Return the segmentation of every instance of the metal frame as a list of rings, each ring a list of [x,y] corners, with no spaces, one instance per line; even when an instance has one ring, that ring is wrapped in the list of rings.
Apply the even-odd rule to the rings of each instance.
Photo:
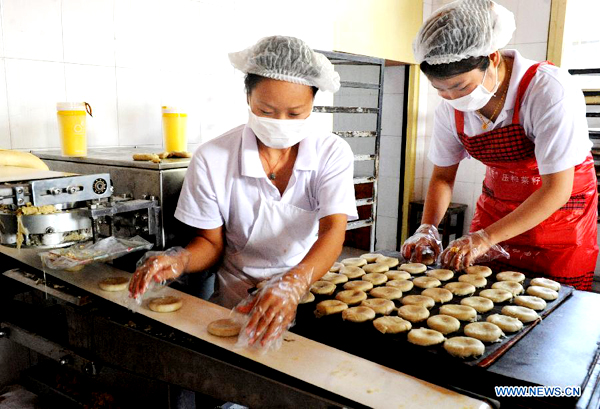
[[[369,219],[353,221],[348,223],[347,230],[351,230],[370,226],[370,251],[374,251],[376,239],[377,206],[378,200],[379,161],[381,134],[384,72],[385,64],[384,59],[340,52],[318,51],[327,57],[333,64],[350,65],[379,66],[379,84],[341,81],[341,87],[378,90],[378,101],[377,108],[355,107],[315,106],[312,112],[339,114],[337,113],[356,114],[377,114],[376,131],[342,131],[333,133],[343,138],[375,138],[375,152],[371,155],[354,155],[354,161],[374,161],[374,173],[372,177],[366,176],[354,177],[354,185],[373,183],[373,194],[372,198],[356,200],[357,206],[371,205],[371,215]]]

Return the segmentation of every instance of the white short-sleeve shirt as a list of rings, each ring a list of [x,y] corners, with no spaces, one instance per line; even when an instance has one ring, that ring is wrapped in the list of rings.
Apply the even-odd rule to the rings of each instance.
[[[535,154],[540,175],[556,173],[581,164],[589,153],[592,146],[589,136],[585,113],[586,109],[583,93],[566,70],[547,64],[539,67],[526,92],[522,101],[520,113],[520,123],[524,128],[527,136],[535,145]],[[444,99],[435,110],[433,134],[428,156],[435,165],[444,167],[454,165],[469,156],[458,137],[453,108]],[[481,118],[474,112],[464,112],[464,131],[466,135],[473,136],[511,124],[518,86],[526,71],[537,62],[523,58],[516,50],[502,50],[503,55],[514,58],[512,73],[504,107],[491,128],[483,131]]]
[[[200,146],[193,155],[185,178],[175,214],[176,218],[190,226],[202,229],[213,229],[224,225],[228,245],[234,251],[241,250],[247,242],[258,214],[261,197],[283,202],[308,211],[317,211],[318,219],[335,214],[346,214],[351,221],[358,218],[354,191],[353,176],[354,156],[348,143],[330,132],[310,135],[301,141],[292,175],[283,196],[267,177],[261,164],[256,137],[250,127],[242,125]]]

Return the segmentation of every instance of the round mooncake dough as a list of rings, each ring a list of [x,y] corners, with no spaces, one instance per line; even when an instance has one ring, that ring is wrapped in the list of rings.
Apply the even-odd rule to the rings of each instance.
[[[438,287],[441,285],[441,282],[437,279],[433,277],[424,276],[422,277],[417,277],[413,279],[413,284],[418,287],[424,289]]]
[[[380,285],[385,283],[388,279],[386,275],[381,273],[369,273],[371,274],[366,274],[361,277],[362,280],[371,282],[374,285]]]
[[[489,311],[493,309],[494,303],[489,299],[484,297],[476,296],[471,296],[473,297],[468,297],[461,300],[461,305],[465,305],[474,308],[478,313],[484,313]]]
[[[397,269],[400,270],[407,271],[408,273],[413,274],[418,274],[425,273],[423,272],[427,271],[427,267],[424,264],[420,263],[405,263],[407,264],[403,264]]]
[[[386,286],[397,288],[401,290],[402,292],[406,292],[410,291],[413,287],[413,282],[409,280],[391,280],[386,282]]]
[[[501,303],[512,299],[514,295],[510,292],[502,289],[485,289],[480,292],[478,296],[484,297],[489,299],[495,303]]]
[[[306,293],[299,302],[299,304],[306,304],[315,301],[315,297],[314,294],[309,291],[309,292]]]
[[[558,298],[558,292],[548,288],[540,286],[536,286],[532,285],[527,288],[527,294],[541,298],[547,301],[551,301]]]
[[[395,316],[385,316],[375,319],[373,322],[375,328],[379,331],[384,334],[395,334],[408,331],[413,327],[410,322],[399,317]]]
[[[504,315],[498,314],[494,314],[487,317],[486,321],[494,324],[498,326],[503,332],[508,333],[513,333],[518,331],[523,328],[523,323],[516,318]]]
[[[342,260],[341,263],[346,266],[352,266],[361,267],[367,264],[367,260],[363,258],[357,257],[353,258],[347,258]]]
[[[464,329],[465,335],[479,340],[485,342],[498,342],[504,334],[500,328],[496,325],[492,323],[488,322],[475,322],[466,325]]]
[[[439,314],[431,317],[427,319],[427,324],[430,328],[440,332],[445,335],[454,332],[458,331],[460,328],[460,321],[454,317],[447,315],[443,314]]]
[[[345,266],[340,269],[340,274],[342,274],[346,276],[350,279],[355,279],[360,277],[366,274],[364,270],[362,268],[354,266]]]
[[[514,304],[532,309],[538,311],[544,310],[547,306],[546,301],[539,297],[535,296],[519,296],[514,298]]]
[[[466,274],[472,274],[478,276],[484,277],[485,278],[489,276],[493,273],[491,269],[489,267],[485,266],[481,266],[475,265],[476,266],[471,266],[465,269]]]
[[[129,279],[125,277],[109,277],[102,280],[98,283],[100,289],[104,291],[112,292],[123,291],[127,289],[129,284]]]
[[[326,274],[321,277],[319,281],[327,281],[337,285],[337,284],[341,284],[347,282],[349,278],[345,275],[336,273],[328,272]]]
[[[525,279],[525,275],[519,272],[509,271],[505,271],[497,274],[496,277],[497,281],[512,281],[520,283],[524,281]]]
[[[444,349],[451,355],[462,358],[477,357],[483,355],[485,348],[484,344],[479,340],[474,338],[468,337],[463,337],[457,336],[446,340],[444,343]]]
[[[524,291],[523,287],[520,283],[513,281],[501,281],[494,283],[492,286],[493,289],[500,289],[505,290],[510,292],[515,296],[523,293]]]
[[[341,301],[337,300],[326,300],[318,303],[316,307],[315,315],[319,316],[323,316],[328,315],[339,313],[343,311],[348,308],[348,305]]]
[[[436,278],[441,281],[447,281],[453,278],[455,273],[451,270],[447,269],[434,269],[426,272],[426,275],[430,277]]]
[[[344,266],[342,263],[338,262],[334,262],[334,263],[330,269],[328,270],[331,272],[336,272],[334,273],[340,272],[340,271]]]
[[[408,280],[412,278],[412,277],[409,272],[403,271],[393,270],[395,271],[389,271],[384,274],[388,277],[388,280]]]
[[[472,274],[464,274],[458,277],[458,281],[470,284],[477,288],[482,288],[486,286],[487,282],[486,278]]]
[[[393,287],[386,286],[384,287],[378,287],[370,290],[369,295],[375,298],[382,298],[390,300],[394,300],[402,298],[402,292],[400,289]]]
[[[356,307],[352,307],[342,311],[342,316],[343,320],[354,322],[362,322],[369,321],[374,319],[376,314],[372,309],[364,306],[358,306]]]
[[[450,291],[457,296],[469,296],[473,294],[476,290],[475,286],[471,284],[462,282],[450,282],[443,287]]]
[[[412,329],[408,334],[407,339],[410,343],[421,346],[430,346],[439,344],[444,342],[445,338],[442,333],[435,330],[424,328]]]
[[[364,271],[368,274],[369,273],[384,273],[388,271],[389,271],[389,267],[387,265],[376,263],[372,264],[368,264],[362,267]]]
[[[354,305],[360,303],[367,298],[367,294],[363,291],[357,290],[343,290],[338,293],[335,297],[336,299],[341,301],[349,305]]]
[[[376,259],[383,255],[376,253],[367,253],[360,256],[360,257],[365,259],[368,263],[375,263]]]
[[[386,265],[390,268],[396,267],[399,263],[399,259],[392,257],[388,257],[381,255],[374,261],[377,263]]]
[[[230,337],[237,336],[241,329],[241,324],[231,319],[221,319],[210,322],[207,327],[207,331],[211,334],[220,337]]]
[[[425,296],[421,295],[409,295],[402,298],[401,301],[403,305],[418,305],[422,306],[426,308],[431,308],[435,305],[435,301],[430,297]]]
[[[532,279],[530,284],[533,286],[539,286],[548,288],[555,291],[559,292],[561,287],[560,283],[550,279],[538,277],[539,278],[536,278]]]
[[[443,288],[429,288],[422,291],[420,295],[431,297],[437,303],[445,303],[451,301],[454,295],[448,290]]]
[[[361,305],[371,308],[373,310],[378,314],[383,315],[388,315],[394,310],[395,306],[394,302],[390,300],[379,298],[372,299],[367,299],[362,302]]]
[[[528,323],[536,320],[540,317],[535,311],[529,308],[521,306],[513,305],[504,306],[501,310],[502,314],[519,319],[521,321],[524,323]]]
[[[343,288],[346,290],[356,290],[365,291],[365,292],[373,288],[373,284],[371,282],[367,281],[359,280],[355,280],[357,281],[351,281],[344,284]]]
[[[310,286],[310,290],[313,294],[322,295],[332,295],[336,288],[336,285],[330,282],[326,281],[317,281]]]
[[[398,310],[398,316],[411,322],[412,323],[417,323],[425,320],[429,317],[430,313],[428,309],[424,307],[417,305],[402,305]]]
[[[472,307],[463,305],[451,304],[441,306],[439,310],[440,314],[453,316],[454,317],[461,321],[476,321],[477,317],[477,311]]]
[[[148,301],[148,308],[153,311],[157,312],[166,313],[173,312],[178,310],[182,307],[183,303],[181,298],[173,296],[165,296],[161,297],[153,298]]]

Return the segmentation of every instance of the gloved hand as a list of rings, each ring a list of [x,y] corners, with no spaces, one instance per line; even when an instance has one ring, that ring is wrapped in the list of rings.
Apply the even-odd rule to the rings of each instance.
[[[408,238],[404,243],[401,249],[401,253],[405,260],[409,260],[412,262],[421,262],[425,254],[430,253],[432,254],[434,259],[437,259],[442,250],[442,242],[437,228],[430,224],[422,224],[411,237]]]
[[[165,251],[159,252],[148,252],[138,261],[136,270],[130,281],[129,290],[130,296],[136,299],[144,294],[151,282],[161,283],[165,281],[175,279],[184,273],[190,258],[190,252],[182,247],[174,247]]]
[[[265,351],[279,348],[281,344],[281,335],[292,326],[299,302],[309,289],[312,281],[313,269],[308,270],[300,265],[289,271],[273,277],[256,293],[235,307],[235,311],[247,315],[247,320],[240,332],[237,345],[239,347],[257,346]],[[254,344],[259,340],[260,344]]]
[[[487,233],[483,229],[478,231],[464,236],[451,242],[446,250],[440,255],[440,261],[442,268],[446,268],[454,270],[462,270],[477,262],[478,263],[487,262],[502,257],[508,258],[511,256],[501,246],[493,243]]]

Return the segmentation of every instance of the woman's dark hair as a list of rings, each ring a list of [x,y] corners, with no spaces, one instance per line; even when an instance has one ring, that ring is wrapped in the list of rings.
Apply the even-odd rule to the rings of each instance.
[[[420,64],[420,68],[424,74],[428,77],[439,79],[445,79],[476,69],[483,71],[487,70],[490,64],[490,60],[488,56],[483,56],[479,57],[472,57],[455,62],[444,64],[430,64],[425,61]]]
[[[248,73],[245,78],[244,82],[247,95],[249,96],[254,88],[264,79],[267,78],[262,76],[254,74]],[[318,90],[318,88],[314,86],[310,86],[313,92],[313,97],[315,96]]]

